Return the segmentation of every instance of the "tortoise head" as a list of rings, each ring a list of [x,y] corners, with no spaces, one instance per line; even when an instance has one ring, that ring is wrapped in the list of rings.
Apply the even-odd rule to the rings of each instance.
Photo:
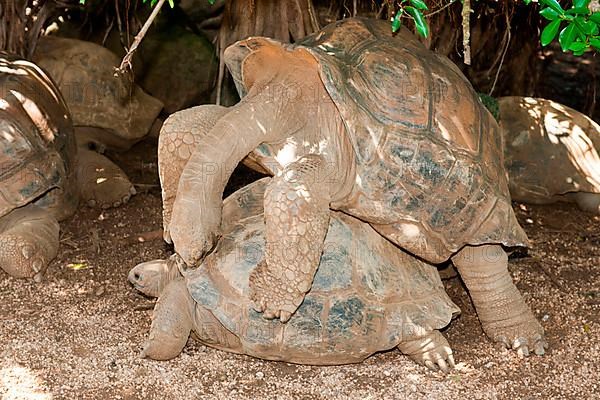
[[[238,91],[241,97],[245,97],[253,87],[261,88],[267,85],[274,85],[273,89],[279,92],[281,84],[295,86],[321,84],[318,72],[318,63],[314,56],[305,49],[296,47],[266,37],[252,37],[245,40],[239,41],[228,47],[224,53],[224,60],[233,77]],[[316,79],[318,83],[312,81]]]
[[[169,259],[165,260],[159,259],[141,263],[130,270],[128,277],[129,282],[140,292],[148,296],[155,297],[159,297],[162,291],[178,272],[177,265]]]

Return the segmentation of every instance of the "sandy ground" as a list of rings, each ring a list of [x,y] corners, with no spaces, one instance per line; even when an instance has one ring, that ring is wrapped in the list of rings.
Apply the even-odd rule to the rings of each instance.
[[[0,396],[4,399],[242,399],[248,398],[367,399],[600,399],[600,370],[598,363],[600,348],[600,218],[584,214],[570,205],[536,206],[515,205],[520,221],[530,236],[533,246],[526,257],[512,259],[510,267],[515,281],[546,330],[551,349],[546,356],[521,359],[515,353],[497,348],[483,334],[469,299],[458,277],[445,281],[450,297],[462,308],[462,315],[445,330],[459,367],[448,375],[430,372],[395,351],[375,355],[360,364],[335,367],[315,367],[263,361],[214,350],[190,341],[181,356],[169,362],[142,360],[137,357],[149,326],[153,301],[134,292],[126,280],[128,270],[138,262],[167,256],[169,250],[160,240],[138,241],[138,235],[160,229],[160,196],[156,176],[156,163],[151,144],[145,143],[127,156],[124,165],[141,191],[123,208],[101,212],[83,208],[76,216],[62,223],[60,256],[50,265],[45,282],[39,284],[0,276]]]

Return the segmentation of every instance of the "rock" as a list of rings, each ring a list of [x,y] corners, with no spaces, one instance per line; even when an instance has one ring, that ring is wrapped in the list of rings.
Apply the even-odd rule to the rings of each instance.
[[[134,65],[138,83],[149,93],[163,102],[165,111],[170,113],[196,105],[209,103],[215,86],[218,63],[213,46],[206,37],[194,33],[177,24],[167,26],[163,25],[163,29],[155,30],[145,38],[140,47],[139,53],[141,64]]]

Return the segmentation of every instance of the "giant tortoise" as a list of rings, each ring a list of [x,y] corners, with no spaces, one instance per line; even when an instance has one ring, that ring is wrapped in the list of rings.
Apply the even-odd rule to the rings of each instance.
[[[70,216],[77,207],[81,193],[89,193],[104,199],[114,196],[119,187],[115,187],[109,178],[100,185],[98,179],[105,179],[107,171],[97,171],[97,161],[81,149],[77,150],[70,114],[59,90],[45,72],[34,63],[3,53],[0,56],[0,82],[3,88],[0,99],[0,267],[15,278],[32,277],[37,281],[41,279],[48,263],[56,256],[59,244],[59,226],[57,221]]]
[[[265,226],[263,220],[263,197],[269,178],[263,178],[229,196],[223,203],[223,233],[213,253],[206,257],[198,269],[184,269],[180,275],[176,256],[166,260],[157,260],[139,264],[130,271],[129,280],[144,294],[160,297],[154,311],[150,333],[142,354],[153,359],[165,360],[177,356],[185,346],[191,331],[202,343],[216,348],[266,359],[297,363],[322,365],[358,362],[378,351],[396,348],[416,361],[433,369],[447,370],[454,362],[449,344],[438,330],[446,326],[459,310],[447,295],[435,267],[404,252],[385,239],[367,224],[340,212],[333,212],[324,244],[324,249],[312,287],[297,311],[286,324],[264,318],[252,308],[250,299],[249,276],[264,260],[265,246]]]
[[[452,259],[469,290],[487,336],[523,354],[544,352],[543,330],[508,274],[506,247],[527,245],[528,241],[513,212],[503,163],[502,140],[497,123],[482,105],[468,81],[451,61],[430,51],[404,30],[394,37],[385,21],[354,18],[336,22],[292,45],[260,37],[246,39],[229,47],[223,54],[243,100],[229,109],[216,108],[213,116],[207,108],[190,110],[165,122],[161,165],[171,164],[161,173],[165,214],[165,238],[172,241],[187,266],[193,269],[213,247],[220,234],[222,192],[234,167],[242,158],[275,176],[265,193],[266,261],[250,275],[251,296],[258,311],[285,323],[300,305],[313,280],[329,224],[330,209],[340,210],[371,224],[374,229],[400,247],[434,264]]]
[[[109,208],[125,203],[135,191],[134,187],[121,169],[102,154],[106,149],[124,151],[145,137],[158,122],[157,118],[162,108],[162,102],[147,94],[126,75],[115,74],[115,69],[119,63],[119,58],[109,50],[94,43],[72,39],[48,36],[40,39],[32,59],[47,71],[62,93],[72,116],[80,157],[90,164],[90,169],[86,174],[97,173],[97,185],[84,187],[81,194],[83,202],[93,207]],[[110,186],[112,190],[107,190],[104,186]]]
[[[574,109],[550,100],[528,97],[511,96],[499,98],[499,121],[505,137],[505,166],[509,175],[509,188],[513,200],[538,204],[544,204],[558,201],[575,202],[581,209],[600,215],[600,126],[588,117]]]

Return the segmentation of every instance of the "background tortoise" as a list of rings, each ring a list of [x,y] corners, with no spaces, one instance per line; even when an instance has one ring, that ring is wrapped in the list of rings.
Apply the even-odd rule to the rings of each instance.
[[[109,50],[97,44],[73,39],[54,37],[43,37],[39,41],[34,54],[34,61],[47,71],[57,84],[64,97],[72,116],[80,157],[91,166],[86,174],[97,174],[97,184],[83,187],[81,195],[84,202],[91,206],[106,208],[124,203],[135,193],[134,187],[121,169],[101,154],[106,149],[125,151],[147,135],[154,124],[158,124],[157,118],[162,108],[162,103],[146,93],[130,80],[129,76],[115,75],[115,68],[119,65],[120,59]]]
[[[243,99],[224,114],[220,108],[214,117],[186,125],[185,121],[194,121],[193,112],[167,120],[162,134],[172,137],[162,141],[173,150],[167,180],[162,171],[166,237],[189,266],[194,266],[213,246],[219,234],[221,198],[226,183],[237,162],[248,155],[275,176],[265,195],[266,261],[250,275],[253,301],[266,318],[278,317],[285,322],[301,303],[304,295],[309,289],[322,251],[329,218],[329,208],[341,210],[369,223],[382,235],[413,254],[435,263],[452,258],[468,288],[487,336],[527,355],[530,348],[540,355],[544,350],[543,330],[523,300],[507,271],[507,256],[501,246],[526,245],[527,237],[517,222],[512,209],[503,165],[502,140],[497,123],[482,105],[467,80],[450,61],[429,51],[405,30],[393,37],[386,22],[356,18],[337,22],[291,46],[264,38],[251,38],[237,43],[225,50],[225,59]]]
[[[0,100],[0,195],[0,267],[14,277],[33,277],[39,282],[49,261],[56,256],[59,242],[59,226],[57,220],[70,215],[77,205],[77,195],[69,191],[74,189],[76,152],[70,117],[61,95],[51,80],[35,64],[0,52],[0,79],[3,90]]]
[[[33,277],[37,282],[41,279],[48,263],[56,256],[59,244],[59,221],[71,215],[78,205],[80,194],[97,195],[103,200],[115,195],[115,187],[110,179],[100,185],[98,180],[105,176],[103,171],[96,170],[100,165],[96,159],[77,149],[70,114],[59,90],[42,69],[30,62],[3,53],[0,58],[0,78],[3,90],[0,100],[0,183],[0,267],[14,277]]]
[[[509,188],[513,200],[538,204],[543,204],[558,201],[576,202],[581,209],[600,215],[600,126],[584,114],[558,103],[549,100],[527,97],[503,97],[498,100],[500,111],[499,121],[505,136],[505,165],[509,175]]]
[[[265,238],[263,215],[263,197],[269,178],[264,178],[232,194],[223,203],[223,233],[213,253],[206,257],[198,269],[184,271],[184,280],[179,274],[174,258],[143,263],[133,268],[128,277],[136,288],[149,295],[160,297],[155,309],[149,337],[142,355],[155,359],[169,359],[179,355],[191,332],[204,344],[221,349],[267,359],[297,363],[325,365],[358,362],[375,352],[396,347],[416,361],[433,369],[453,367],[454,362],[448,342],[437,329],[445,327],[459,310],[446,294],[436,268],[405,253],[375,232],[369,225],[342,213],[333,212],[320,264],[311,290],[298,310],[287,324],[265,319],[252,309],[248,281],[250,273],[264,260]]]

